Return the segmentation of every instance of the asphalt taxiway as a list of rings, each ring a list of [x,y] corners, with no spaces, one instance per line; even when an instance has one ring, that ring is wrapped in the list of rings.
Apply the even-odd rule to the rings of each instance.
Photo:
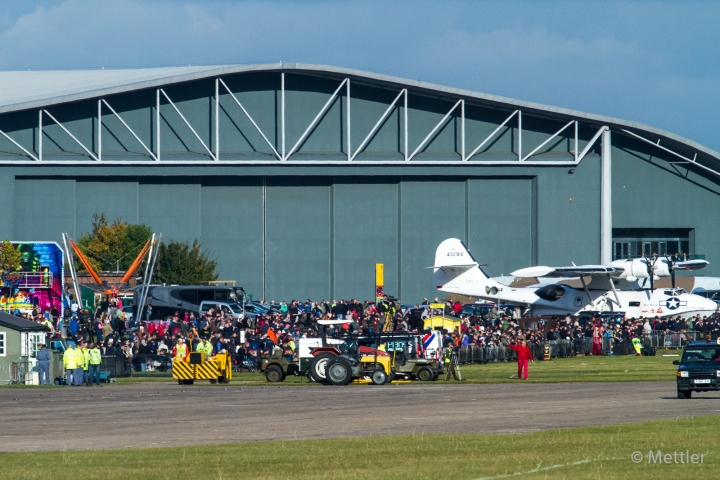
[[[377,386],[361,385],[342,387],[318,386],[293,386],[241,387],[230,385],[205,385],[181,386],[170,382],[96,387],[0,388],[0,452],[173,446],[272,440],[284,440],[420,433],[518,433],[569,427],[609,425],[641,421],[717,414],[720,410],[720,393],[697,394],[690,400],[677,400],[674,382],[528,384],[410,384]]]

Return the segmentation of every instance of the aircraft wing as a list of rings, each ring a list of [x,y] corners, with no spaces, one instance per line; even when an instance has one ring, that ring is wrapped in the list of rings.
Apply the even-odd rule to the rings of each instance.
[[[679,261],[674,263],[674,267],[677,269],[696,270],[704,268],[710,263],[705,260],[700,260],[699,259],[695,260]]]
[[[524,268],[511,273],[514,277],[541,277],[564,278],[583,277],[587,276],[596,277],[619,277],[623,274],[625,270],[619,267],[608,265],[582,265],[578,266],[553,267],[540,266]]]

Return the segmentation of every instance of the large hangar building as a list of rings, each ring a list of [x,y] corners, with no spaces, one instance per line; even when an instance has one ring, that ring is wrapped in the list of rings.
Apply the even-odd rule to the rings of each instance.
[[[680,251],[709,259],[708,275],[720,275],[720,257],[716,254],[720,228],[714,214],[720,210],[720,154],[675,134],[634,122],[344,68],[301,64],[256,65],[83,71],[0,71],[0,237],[28,241],[60,241],[62,231],[77,237],[89,231],[94,213],[150,226],[167,240],[191,241],[197,238],[218,259],[220,278],[235,280],[256,298],[272,300],[354,298],[373,298],[374,263],[385,263],[385,290],[409,303],[436,295],[431,272],[436,245],[447,237],[461,238],[492,276],[535,264],[560,265],[603,262],[643,253]]]

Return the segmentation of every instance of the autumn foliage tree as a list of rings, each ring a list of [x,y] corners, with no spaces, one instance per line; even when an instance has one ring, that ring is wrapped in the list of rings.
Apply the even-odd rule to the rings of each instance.
[[[191,246],[187,243],[171,241],[160,245],[156,277],[156,281],[167,284],[196,285],[205,281],[217,280],[218,276],[216,269],[217,263],[201,250],[201,245],[196,239]]]
[[[109,224],[104,214],[94,216],[91,232],[81,237],[78,241],[79,248],[96,271],[116,270],[119,266],[120,271],[127,270],[145,243],[152,235],[152,229],[145,225],[129,224],[118,219]],[[218,263],[202,251],[200,243],[196,240],[192,244],[173,241],[160,244],[155,275],[153,281],[162,283],[190,285],[217,279],[216,267]]]
[[[78,245],[81,251],[86,257],[91,265],[96,271],[127,270],[145,243],[152,235],[152,230],[146,225],[129,224],[118,218],[109,224],[104,214],[99,215],[95,214],[93,219],[91,232],[79,238]]]
[[[0,246],[0,274],[5,273],[10,273],[22,270],[22,253],[7,239],[2,242]]]

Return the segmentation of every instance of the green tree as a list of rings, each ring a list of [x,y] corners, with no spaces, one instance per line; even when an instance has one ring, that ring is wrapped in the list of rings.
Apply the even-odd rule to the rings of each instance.
[[[81,251],[87,258],[92,267],[97,271],[113,271],[119,268],[120,271],[126,271],[132,263],[144,244],[152,235],[150,227],[143,225],[129,224],[118,218],[109,224],[104,214],[97,215],[93,219],[91,232],[79,238],[78,245]]]
[[[216,280],[218,276],[215,270],[217,265],[216,261],[210,258],[208,254],[201,250],[201,245],[196,239],[191,246],[187,242],[183,243],[172,241],[160,245],[157,262],[157,272],[155,276],[155,281],[168,284],[191,285],[196,285],[204,281]]]
[[[9,273],[22,270],[22,253],[14,247],[10,241],[5,239],[0,246],[0,273]]]

